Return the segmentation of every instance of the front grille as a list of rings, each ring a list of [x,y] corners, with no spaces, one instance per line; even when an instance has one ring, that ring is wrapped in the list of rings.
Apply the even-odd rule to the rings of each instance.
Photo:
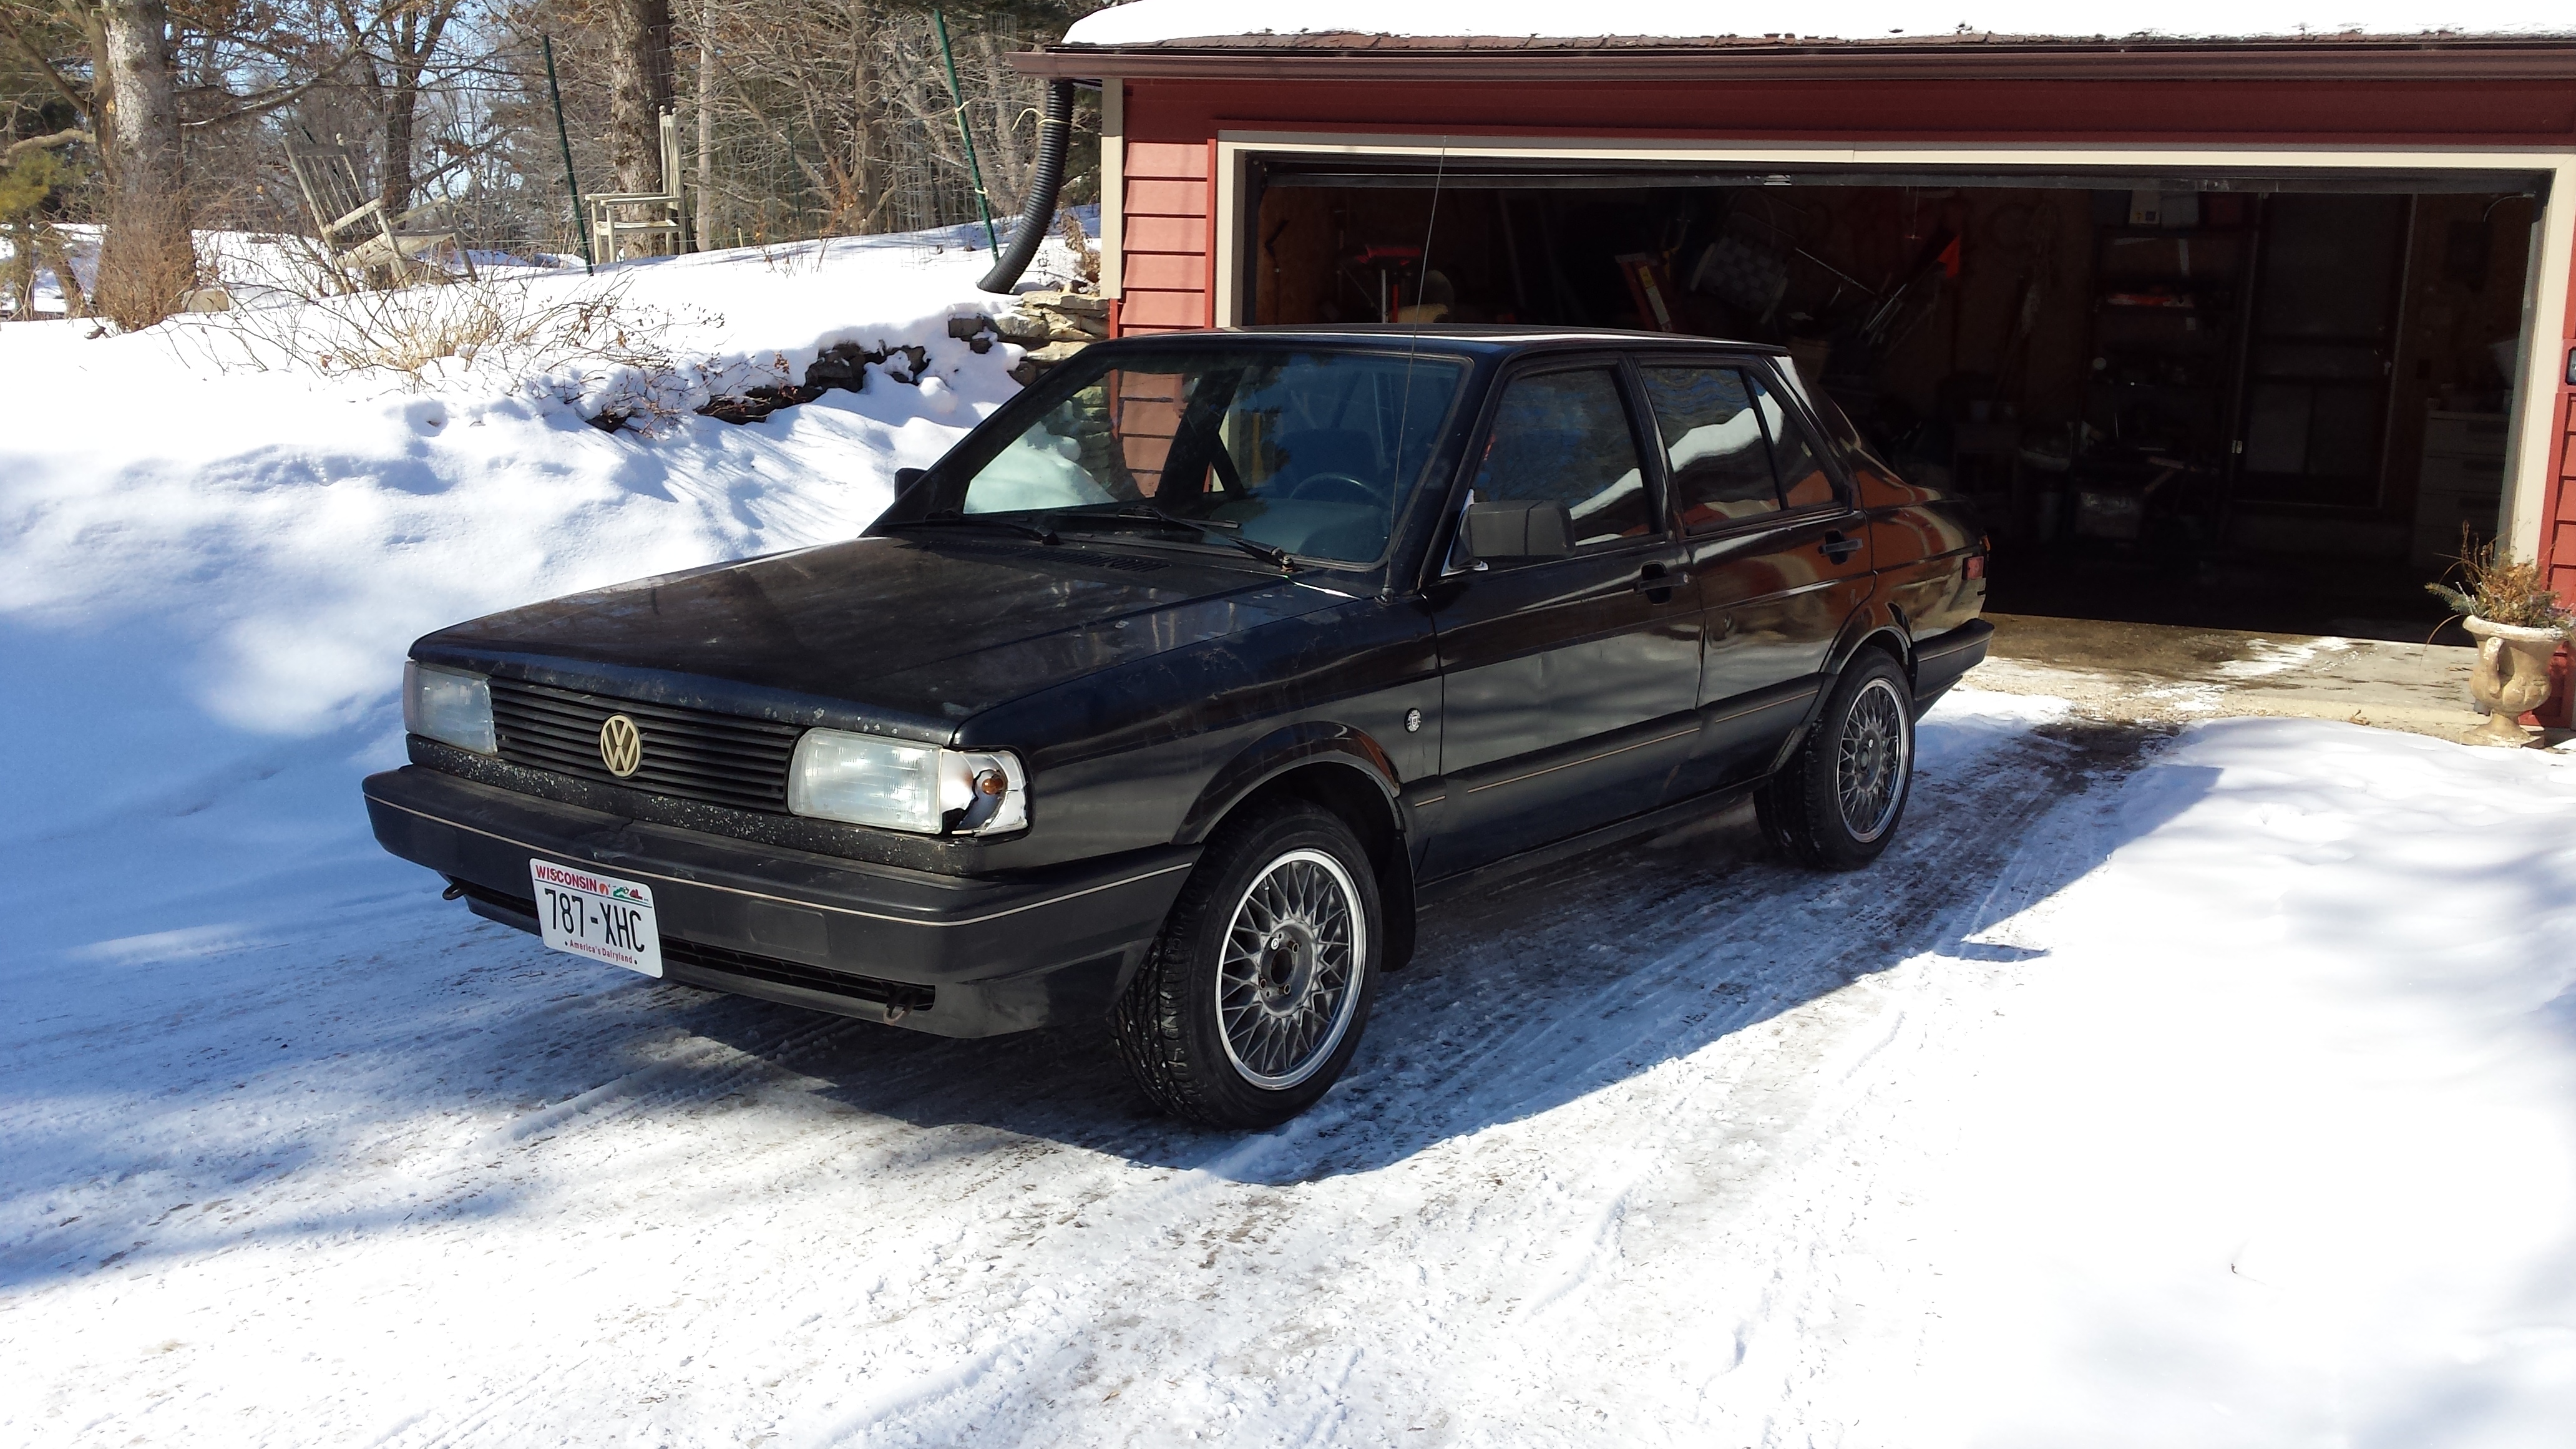
[[[495,677],[489,683],[501,758],[511,764],[565,774],[602,783],[740,809],[782,812],[786,810],[788,769],[802,727],[699,710],[620,699]],[[634,774],[621,779],[607,768],[600,754],[601,727],[615,713],[634,721],[642,738],[641,763]]]
[[[936,999],[936,988],[866,977],[672,937],[664,936],[659,944],[665,961],[872,1003],[895,1015],[932,1009]],[[535,900],[451,878],[454,893],[533,923],[537,917]]]

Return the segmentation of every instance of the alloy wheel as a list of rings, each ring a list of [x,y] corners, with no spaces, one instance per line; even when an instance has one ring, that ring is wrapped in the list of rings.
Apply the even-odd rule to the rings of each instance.
[[[1219,965],[1218,1010],[1226,1053],[1244,1080],[1270,1091],[1291,1088],[1311,1077],[1331,1057],[1347,1031],[1360,997],[1360,978],[1367,965],[1368,941],[1358,891],[1342,864],[1323,850],[1299,849],[1282,854],[1257,874],[1238,902],[1228,928]]]
[[[1844,825],[1855,841],[1873,842],[1889,828],[1903,797],[1903,788],[1910,763],[1910,733],[1904,705],[1890,680],[1874,677],[1854,697],[1840,734],[1837,764],[1837,798]]]

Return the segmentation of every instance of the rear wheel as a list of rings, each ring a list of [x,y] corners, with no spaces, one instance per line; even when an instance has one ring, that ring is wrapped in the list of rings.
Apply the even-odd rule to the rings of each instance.
[[[1911,694],[1904,672],[1894,659],[1872,647],[1854,658],[1845,668],[1816,724],[1787,765],[1756,792],[1757,816],[1765,836],[1794,861],[1820,869],[1852,870],[1873,861],[1896,832],[1910,792],[1913,742]]]
[[[1293,1117],[1324,1095],[1354,1054],[1373,995],[1384,917],[1367,855],[1343,820],[1299,801],[1267,808],[1222,827],[1191,876],[1148,958],[1112,1015],[1116,1044],[1142,1089],[1165,1112],[1211,1125],[1262,1129]]]

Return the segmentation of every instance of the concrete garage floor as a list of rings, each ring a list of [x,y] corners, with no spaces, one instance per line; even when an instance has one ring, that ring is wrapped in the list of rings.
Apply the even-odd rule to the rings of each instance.
[[[1999,692],[2063,697],[2101,718],[2173,723],[2222,716],[2285,716],[2338,720],[2457,740],[2483,721],[2470,702],[2468,686],[2475,649],[2454,643],[2425,644],[1991,613],[1996,630],[1988,661],[1968,678],[1972,686]],[[2548,743],[2568,737],[2565,731],[2550,731]],[[2446,628],[2445,638],[2461,638],[2457,628]]]

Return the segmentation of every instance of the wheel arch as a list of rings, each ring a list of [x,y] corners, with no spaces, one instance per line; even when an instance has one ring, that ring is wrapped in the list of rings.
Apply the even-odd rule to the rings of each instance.
[[[1905,673],[1909,687],[1916,682],[1916,663],[1912,638],[1903,613],[1892,608],[1858,610],[1846,623],[1828,656],[1827,674],[1838,678],[1864,648],[1882,649],[1894,658]]]
[[[1301,799],[1335,814],[1349,826],[1368,854],[1379,889],[1387,936],[1383,970],[1400,969],[1410,957],[1414,940],[1413,877],[1394,764],[1383,748],[1363,731],[1328,722],[1307,722],[1281,728],[1248,746],[1212,778],[1186,816],[1175,843],[1201,844],[1230,817],[1277,799]]]

